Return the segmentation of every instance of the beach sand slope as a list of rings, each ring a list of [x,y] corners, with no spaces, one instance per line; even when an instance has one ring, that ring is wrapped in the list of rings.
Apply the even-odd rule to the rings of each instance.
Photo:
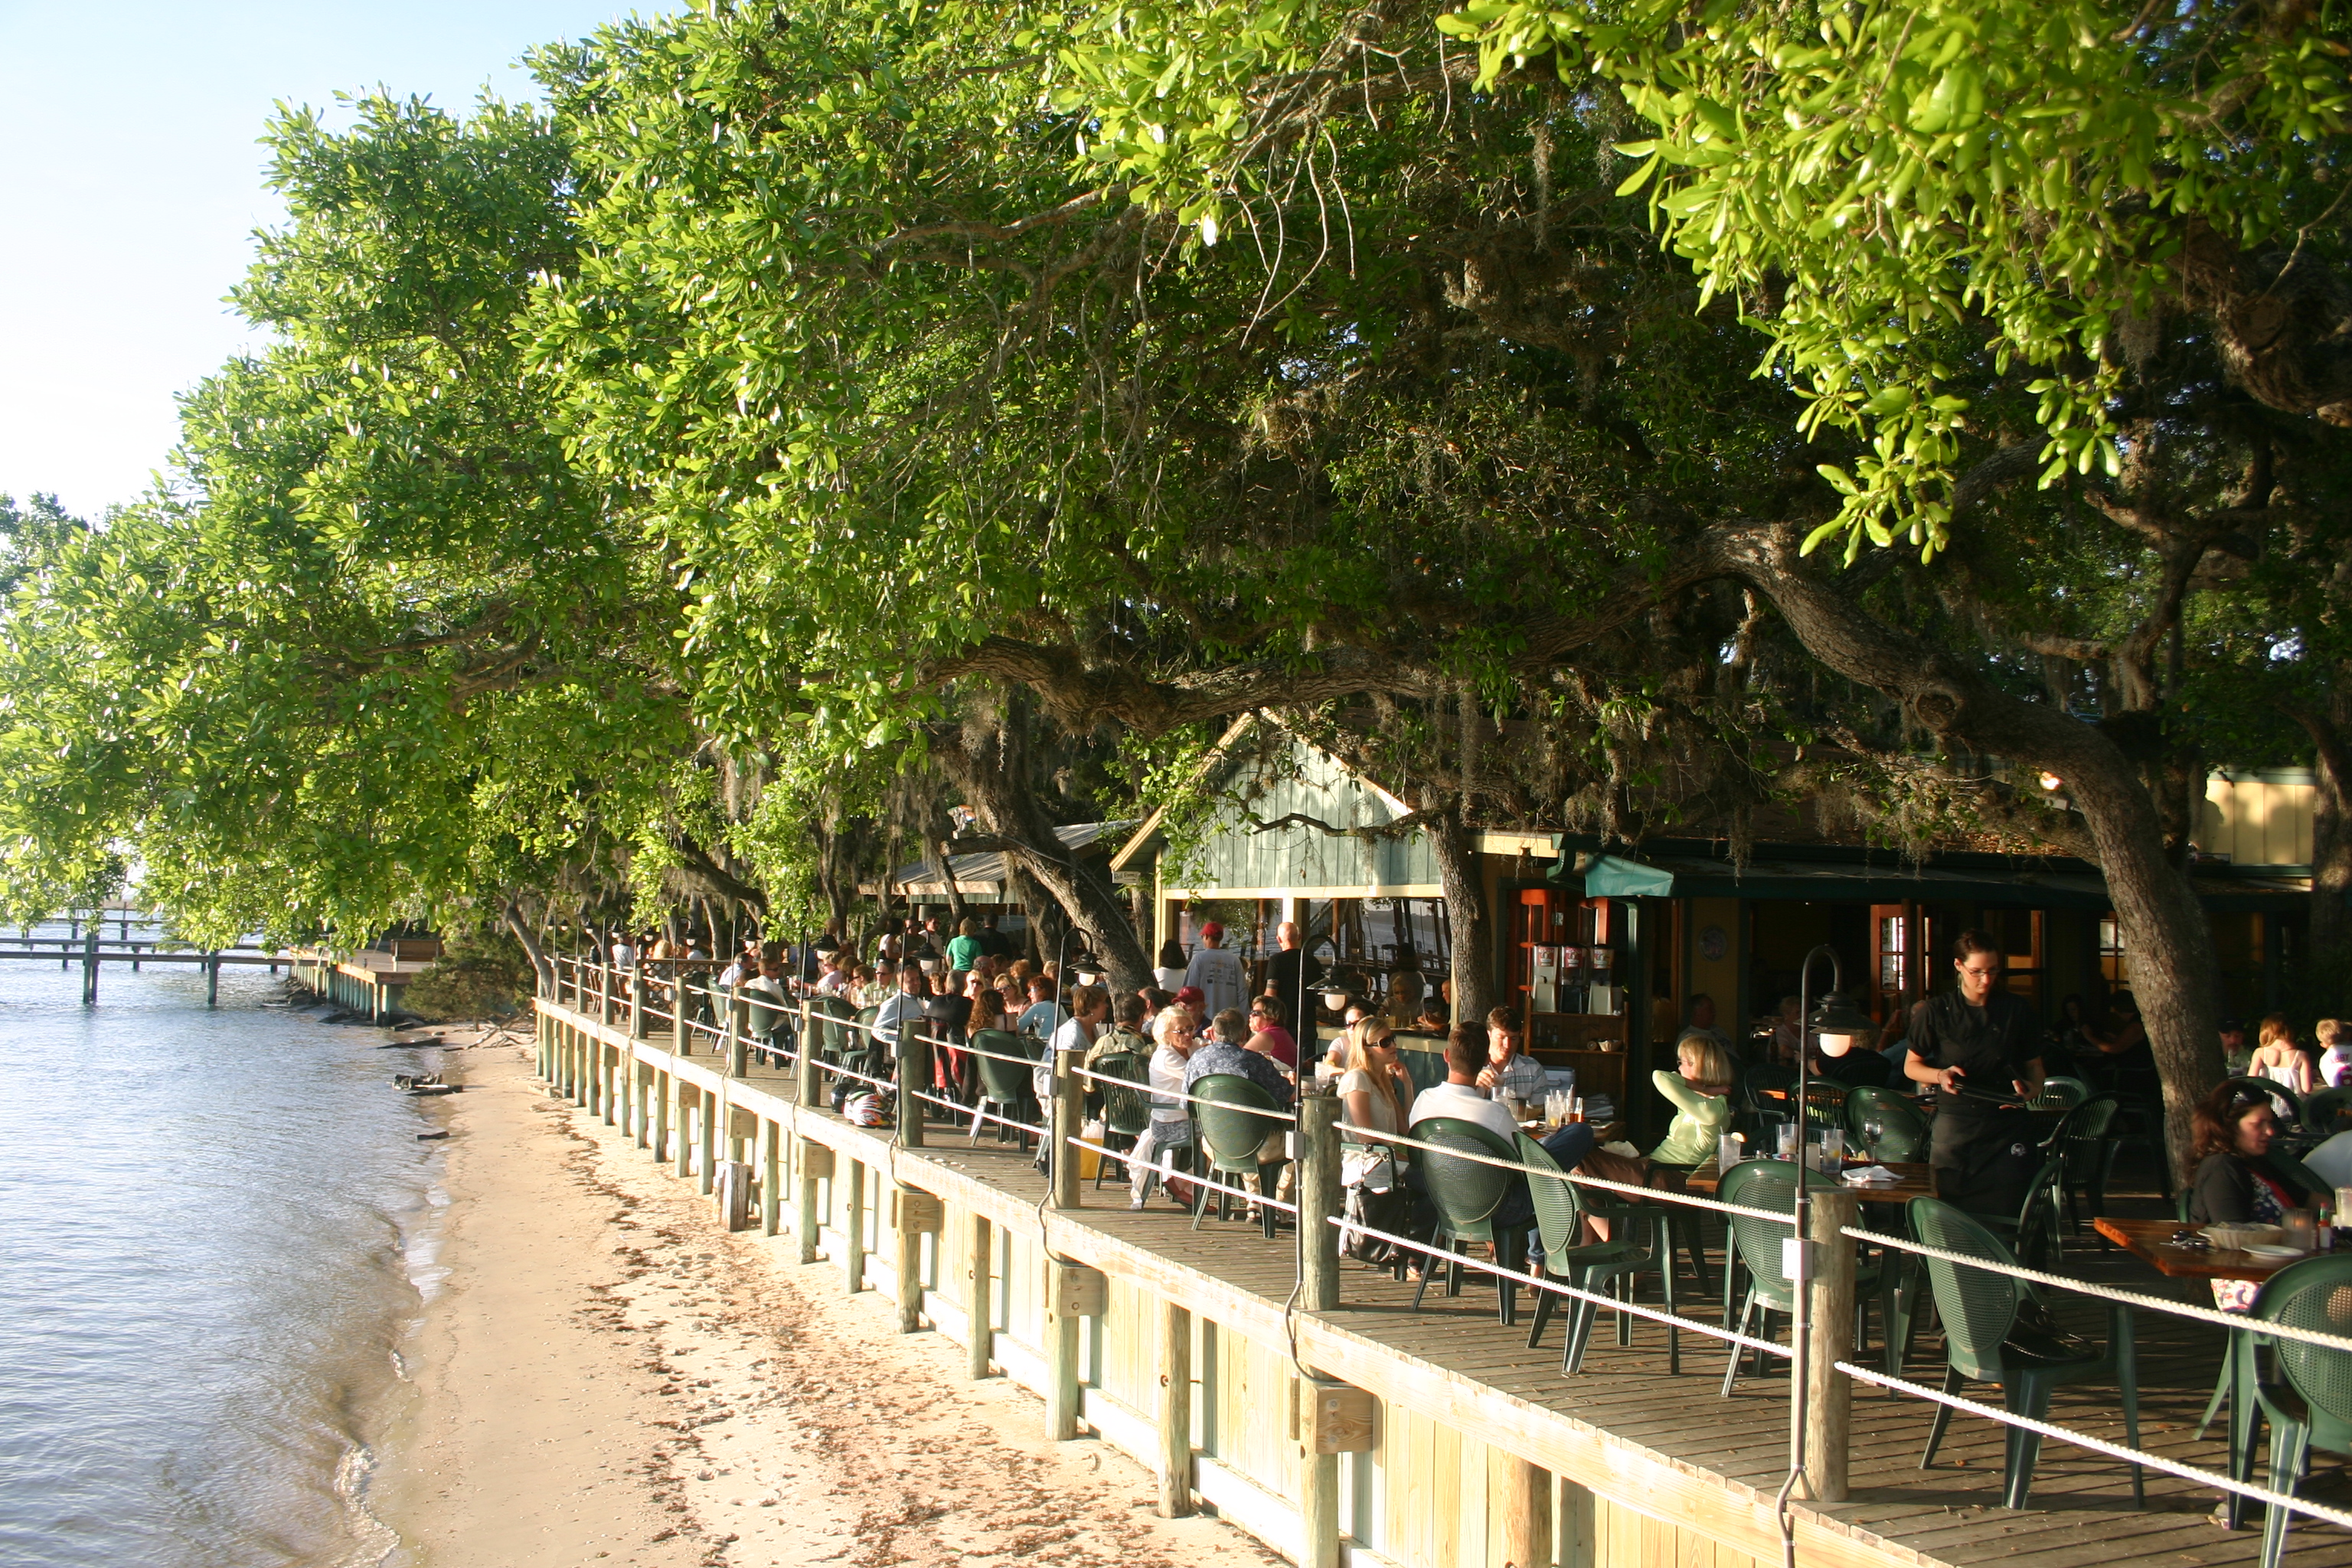
[[[1149,1568],[1280,1563],[1247,1535],[1213,1520],[1159,1520],[1149,1472],[1104,1444],[1045,1441],[1040,1403],[1003,1380],[964,1383],[961,1350],[937,1335],[896,1336],[877,1299],[844,1297],[836,1269],[793,1263],[789,1239],[725,1233],[690,1184],[671,1180],[616,1130],[539,1089],[528,1048],[494,1041],[450,1058],[467,1090],[437,1102],[449,1128],[445,1292],[429,1307],[415,1355],[417,1395],[371,1490],[372,1506],[404,1539],[394,1563],[428,1568],[580,1568],[600,1562],[641,1565],[994,1564],[1031,1560],[1075,1568]]]

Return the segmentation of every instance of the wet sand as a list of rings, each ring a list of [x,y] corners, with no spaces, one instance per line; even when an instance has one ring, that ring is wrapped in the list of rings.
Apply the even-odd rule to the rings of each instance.
[[[1149,1472],[1104,1444],[1045,1440],[1041,1403],[1002,1379],[965,1383],[961,1348],[935,1334],[895,1335],[877,1297],[845,1298],[835,1268],[793,1263],[789,1238],[726,1234],[689,1183],[677,1182],[602,1121],[538,1090],[528,1046],[497,1041],[449,1058],[467,1090],[440,1101],[449,1130],[444,1285],[413,1348],[415,1391],[369,1489],[371,1508],[403,1538],[393,1561],[408,1568],[576,1568],[585,1564],[995,1564],[1026,1559],[1078,1568],[1152,1568],[1281,1562],[1240,1531],[1213,1520],[1159,1520]]]

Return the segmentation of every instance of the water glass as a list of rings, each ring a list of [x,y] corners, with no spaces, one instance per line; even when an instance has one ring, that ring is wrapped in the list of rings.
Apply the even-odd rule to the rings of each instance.
[[[1822,1138],[1822,1149],[1825,1162],[1832,1163],[1841,1161],[1844,1152],[1844,1131],[1841,1128],[1832,1127],[1824,1130]]]
[[[1874,1158],[1876,1150],[1884,1135],[1885,1131],[1883,1119],[1874,1115],[1865,1118],[1862,1127],[1862,1132],[1866,1143],[1865,1152],[1869,1153]]]
[[[1717,1170],[1727,1171],[1745,1158],[1744,1137],[1737,1132],[1718,1136]]]
[[[1776,1128],[1776,1152],[1779,1158],[1786,1160],[1794,1158],[1798,1146],[1797,1142],[1801,1130],[1795,1123],[1782,1123]]]

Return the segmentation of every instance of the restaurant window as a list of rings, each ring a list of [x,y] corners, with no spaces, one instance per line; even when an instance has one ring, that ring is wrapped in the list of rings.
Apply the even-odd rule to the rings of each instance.
[[[2101,917],[2098,929],[2098,948],[2100,973],[2110,989],[2128,989],[2130,985],[2128,958],[2118,920],[2111,913]]]
[[[1451,958],[1450,921],[1442,898],[1301,900],[1302,942],[1325,969],[1326,984],[1373,1001],[1392,1015],[1400,1005],[1409,1015],[1449,976]]]

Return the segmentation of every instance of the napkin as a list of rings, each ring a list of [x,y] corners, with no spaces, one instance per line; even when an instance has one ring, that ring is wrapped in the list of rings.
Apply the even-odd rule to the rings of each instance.
[[[1899,1174],[1879,1165],[1872,1165],[1845,1172],[1841,1180],[1854,1184],[1891,1184],[1902,1180]]]

